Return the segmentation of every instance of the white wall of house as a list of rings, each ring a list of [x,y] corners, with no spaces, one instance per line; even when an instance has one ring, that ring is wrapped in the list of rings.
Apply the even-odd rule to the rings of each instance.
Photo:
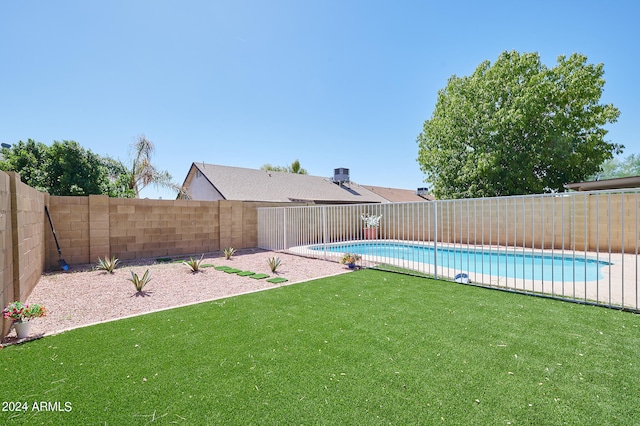
[[[192,179],[188,187],[188,190],[193,200],[204,201],[213,201],[225,199],[202,174],[197,170],[194,171],[195,174]]]

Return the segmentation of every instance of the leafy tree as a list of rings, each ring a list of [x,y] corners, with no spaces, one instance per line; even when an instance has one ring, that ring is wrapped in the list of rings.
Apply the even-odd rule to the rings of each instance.
[[[20,141],[9,148],[2,148],[0,159],[0,170],[7,171],[14,171],[19,173],[22,182],[34,188],[44,191],[48,189],[46,181],[45,164],[47,161],[47,155],[48,147],[43,143],[28,139],[27,142]]]
[[[556,67],[548,68],[541,64],[538,53],[520,53],[513,51],[502,53],[493,65],[486,61],[479,65],[472,75],[467,77],[452,76],[444,89],[440,89],[432,117],[424,122],[423,131],[418,137],[419,151],[418,162],[428,181],[432,184],[434,195],[440,198],[480,197],[564,191],[564,184],[583,180],[598,171],[604,161],[621,152],[624,146],[604,141],[607,131],[602,127],[617,120],[620,111],[611,104],[599,104],[604,84],[602,64],[594,65],[587,64],[585,55],[559,56]]]
[[[48,192],[52,195],[80,195],[103,194],[108,186],[108,179],[105,167],[101,157],[82,147],[76,142],[67,140],[60,142],[56,141],[50,146],[47,154],[48,160],[45,167]]]
[[[129,176],[128,188],[134,192],[136,198],[139,198],[139,194],[141,190],[150,184],[167,188],[177,192],[179,198],[189,198],[188,194],[184,188],[173,182],[172,176],[166,171],[159,171],[151,162],[151,158],[155,148],[152,142],[147,139],[143,133],[131,146],[132,150],[132,157],[131,166],[128,170]]]
[[[118,161],[108,158],[103,158],[84,148],[74,141],[55,142],[49,147],[42,143],[29,139],[26,143],[21,141],[9,148],[3,148],[0,163],[0,170],[19,172],[22,182],[39,190],[48,192],[52,195],[79,195],[104,194],[114,197],[131,197],[134,193],[127,188],[128,173],[125,167]]]
[[[107,175],[109,183],[106,194],[110,197],[121,198],[135,198],[135,192],[129,188],[130,176],[127,167],[120,161],[108,157],[103,159],[103,162]]]
[[[297,158],[290,166],[273,166],[269,163],[265,163],[260,169],[262,170],[275,171],[285,172],[297,174],[307,174],[307,170],[301,167],[300,163]]]
[[[613,158],[604,162],[601,166],[601,170],[590,177],[589,180],[599,180],[625,177],[632,176],[640,176],[640,155],[635,154],[631,154],[623,159]]]

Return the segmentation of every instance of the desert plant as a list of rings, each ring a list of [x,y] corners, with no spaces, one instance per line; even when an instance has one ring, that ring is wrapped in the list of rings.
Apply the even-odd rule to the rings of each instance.
[[[272,257],[267,259],[267,262],[270,268],[271,272],[273,272],[275,273],[277,268],[281,265],[281,259],[280,261],[279,257]]]
[[[115,258],[115,256],[112,256],[109,260],[109,258],[105,256],[104,260],[99,257],[98,258],[96,269],[105,271],[109,273],[113,273],[116,268],[118,263],[119,263],[119,259]]]
[[[230,259],[233,254],[235,254],[236,250],[232,247],[228,247],[223,250],[224,254],[226,259]]]
[[[133,282],[137,292],[141,292],[144,287],[148,284],[151,279],[150,275],[150,271],[151,270],[147,269],[143,276],[139,277],[135,272],[131,271],[132,277],[133,278],[129,278],[129,281]]]
[[[204,254],[202,254],[200,259],[194,259],[190,257],[190,261],[183,261],[182,263],[190,267],[193,273],[195,273],[200,272],[202,265]]]

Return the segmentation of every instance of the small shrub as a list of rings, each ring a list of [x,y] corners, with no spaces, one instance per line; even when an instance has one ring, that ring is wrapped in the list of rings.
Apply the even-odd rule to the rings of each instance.
[[[133,282],[137,292],[141,292],[144,287],[148,284],[151,279],[150,275],[150,271],[151,270],[147,269],[143,276],[139,277],[135,272],[131,271],[132,276],[133,277],[128,280],[132,282]]]
[[[104,260],[99,257],[98,259],[96,269],[105,271],[109,273],[113,273],[116,268],[118,263],[119,263],[119,259],[115,258],[113,255],[110,259],[105,256]]]
[[[267,262],[270,268],[271,272],[275,273],[277,269],[281,264],[281,259],[280,261],[279,257],[272,257],[267,259]]]
[[[230,259],[232,256],[237,251],[232,247],[228,247],[230,248],[225,248],[223,251],[226,259]]]
[[[200,272],[202,265],[204,255],[203,253],[201,257],[199,260],[191,258],[191,256],[189,261],[183,261],[182,263],[190,267],[193,273],[195,273]]]

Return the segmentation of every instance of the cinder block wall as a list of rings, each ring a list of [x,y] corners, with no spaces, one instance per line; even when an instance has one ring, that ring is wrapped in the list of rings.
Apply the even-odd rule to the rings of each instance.
[[[37,283],[45,267],[45,255],[44,246],[45,236],[44,219],[45,193],[40,192],[21,182],[17,173],[11,180],[13,194],[12,207],[14,217],[12,233],[14,245],[14,277],[20,284],[18,289],[14,287],[14,296],[21,301],[25,301]]]
[[[640,226],[640,196],[636,194],[604,194],[600,195],[591,195],[589,200],[590,208],[588,235],[589,246],[599,247],[601,251],[621,252],[624,247],[624,253],[635,253],[639,248],[640,242],[637,238]]]
[[[55,196],[48,196],[48,206],[52,224],[57,236],[62,255],[60,256],[56,247],[55,240],[49,223],[47,223],[46,242],[46,268],[50,270],[59,268],[59,259],[62,257],[69,265],[87,263],[89,252],[89,197]]]
[[[26,301],[31,292],[36,285],[45,267],[45,258],[44,207],[46,194],[38,191],[22,183],[18,174],[11,172],[5,173],[0,171],[0,239],[0,277],[2,281],[2,307],[15,300]],[[3,320],[2,333],[6,334],[10,325],[9,321]]]
[[[606,193],[551,197],[510,197],[416,203],[399,203],[370,206],[337,206],[335,210],[332,206],[318,207],[287,217],[288,241],[298,241],[300,234],[309,238],[301,243],[321,241],[323,230],[322,221],[326,220],[330,241],[362,238],[360,214],[365,211],[383,215],[378,235],[382,238],[415,241],[432,241],[436,235],[434,211],[437,207],[437,240],[447,243],[461,243],[573,250],[602,251],[633,253],[640,248],[640,194],[630,193]],[[322,209],[326,210],[326,219],[319,213]]]
[[[14,300],[13,283],[13,259],[12,236],[11,191],[10,176],[0,170],[0,287],[0,295],[1,309],[9,303]],[[6,335],[10,325],[10,321],[2,321],[2,336]]]
[[[257,207],[283,205],[283,203],[271,203],[228,201],[154,200],[144,199],[120,199],[99,195],[93,195],[88,197],[50,197],[49,208],[64,260],[71,265],[95,263],[99,257],[114,256],[122,260],[182,255],[197,255],[201,253],[216,251],[231,246],[237,249],[257,247]],[[50,230],[47,239],[47,268],[58,269],[58,252]]]
[[[180,200],[116,199],[107,199],[109,204],[109,216],[100,218],[104,223],[98,228],[103,229],[106,225],[108,233],[107,246],[101,243],[99,248],[95,247],[96,240],[91,237],[91,256],[86,262],[95,262],[98,256],[103,257],[109,254],[123,260],[138,258],[161,257],[175,255],[183,255],[214,251],[220,249],[220,202],[215,201],[211,202]],[[93,223],[94,215],[93,207],[90,211],[90,218]]]

